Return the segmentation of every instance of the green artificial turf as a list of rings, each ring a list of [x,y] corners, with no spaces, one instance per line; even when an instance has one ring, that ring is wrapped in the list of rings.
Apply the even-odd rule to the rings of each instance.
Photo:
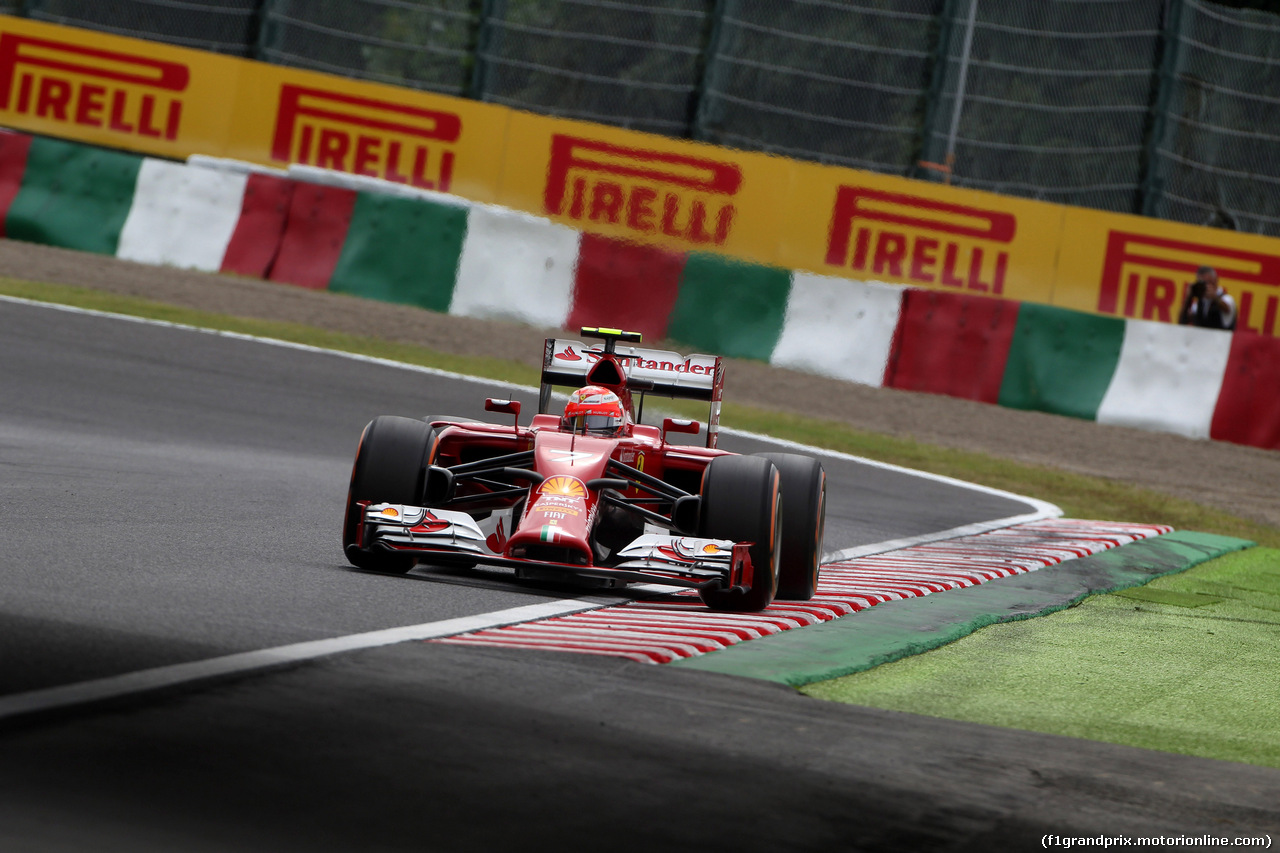
[[[1255,548],[1234,553],[1135,589],[1091,598],[1074,607],[1045,617],[990,626],[950,645],[861,673],[803,687],[803,692],[818,698],[1280,768],[1280,676],[1275,663],[1280,641],[1280,549]]]

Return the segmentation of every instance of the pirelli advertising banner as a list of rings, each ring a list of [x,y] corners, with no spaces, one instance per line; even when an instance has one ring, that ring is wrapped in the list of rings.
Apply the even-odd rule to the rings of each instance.
[[[1046,303],[1050,300],[1063,207],[846,169],[795,163],[792,192],[777,254],[780,266],[828,275]]]
[[[1277,313],[1280,308],[1280,239],[1193,226],[1129,215],[1107,213],[1079,208],[1066,208],[1053,302],[1062,307],[1120,317],[1176,323],[1186,291],[1200,266],[1212,266],[1218,273],[1220,282],[1237,303],[1237,327],[1272,336],[1279,334]]]
[[[242,62],[228,57],[8,17],[0,15],[0,120],[7,126],[45,135],[72,138],[83,142],[179,158],[195,152],[222,152],[227,141],[228,118],[234,110]]]
[[[252,68],[240,90],[225,156],[280,167],[300,163],[458,195],[482,202],[495,202],[509,111],[501,107],[262,63],[245,63]]]
[[[790,184],[792,162],[761,154],[731,150],[614,128],[513,112],[509,127],[500,204],[544,216],[581,230],[682,251],[715,251],[766,264],[777,264],[776,246]]]
[[[279,168],[301,162],[492,202],[496,194],[509,110],[495,106],[122,37],[0,16],[0,124],[28,131],[181,160],[193,154],[228,157]]]

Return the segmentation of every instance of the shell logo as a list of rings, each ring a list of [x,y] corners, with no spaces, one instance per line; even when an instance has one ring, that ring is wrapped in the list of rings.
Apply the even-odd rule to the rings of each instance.
[[[708,543],[702,547],[701,551],[705,554],[716,554],[727,553],[716,544]]]
[[[581,481],[575,478],[566,476],[556,476],[545,481],[539,491],[545,495],[554,495],[585,498],[587,493],[585,486]]]

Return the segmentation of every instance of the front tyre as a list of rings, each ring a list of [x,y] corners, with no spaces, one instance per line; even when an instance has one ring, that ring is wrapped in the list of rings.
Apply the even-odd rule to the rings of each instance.
[[[770,460],[779,471],[782,492],[786,498],[782,524],[781,555],[777,598],[784,600],[809,600],[817,591],[824,536],[826,482],[823,467],[818,460],[804,455],[785,453],[762,453],[756,455]]]
[[[749,590],[706,589],[699,591],[703,601],[710,609],[740,612],[762,611],[772,603],[777,590],[783,526],[782,497],[779,472],[769,459],[749,456],[724,456],[712,459],[703,474],[700,531],[702,537],[754,543],[749,550],[753,568],[753,582]]]
[[[432,445],[433,431],[429,425],[421,421],[398,416],[379,416],[367,425],[361,437],[353,467],[343,526],[343,548],[348,561],[362,569],[402,574],[413,568],[415,560],[409,556],[388,552],[362,551],[355,546],[361,520],[359,502],[421,505],[424,472]]]

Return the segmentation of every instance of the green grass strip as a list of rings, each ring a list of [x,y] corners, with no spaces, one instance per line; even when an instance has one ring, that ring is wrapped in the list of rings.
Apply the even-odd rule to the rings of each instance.
[[[954,644],[852,676],[803,688],[811,696],[843,702],[1280,768],[1280,731],[1275,712],[1280,706],[1280,680],[1276,677],[1275,650],[1280,642],[1280,550],[1257,548],[1235,553],[1124,593],[1093,597],[1075,607],[1043,618],[988,627]]]
[[[774,681],[799,686],[841,677],[943,646],[995,623],[1025,619],[1073,606],[1088,595],[1139,586],[1156,577],[1183,570],[1220,555],[1253,545],[1248,541],[1202,533],[1174,532],[1040,570],[990,581],[971,587],[878,605],[855,614],[801,630],[786,632],[670,665]]]
[[[463,356],[440,352],[420,346],[337,332],[297,324],[240,317],[184,308],[101,291],[68,286],[36,283],[0,277],[0,294],[31,300],[191,326],[199,328],[248,335],[378,358],[506,382],[537,386],[540,374],[536,368],[500,359],[480,356]]]

